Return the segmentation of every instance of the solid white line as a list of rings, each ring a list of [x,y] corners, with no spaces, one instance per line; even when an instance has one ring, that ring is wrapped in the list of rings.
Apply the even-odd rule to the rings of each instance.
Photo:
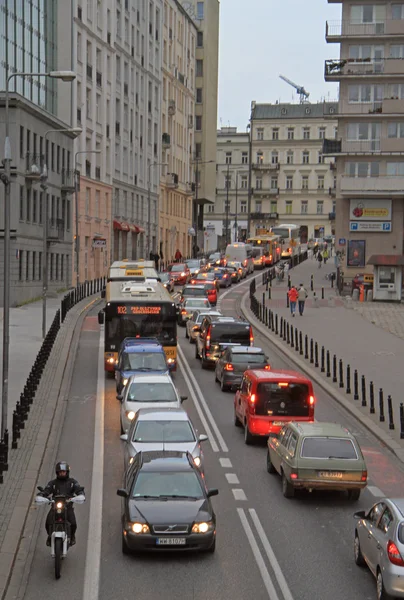
[[[225,476],[227,480],[228,483],[232,485],[236,485],[240,483],[240,482],[236,474],[230,473],[226,473]]]
[[[284,597],[284,600],[293,600],[293,597],[291,593],[278,561],[266,535],[255,509],[249,509],[249,512],[254,523],[261,541],[271,565],[280,588]]]
[[[275,589],[265,563],[253,533],[243,509],[238,508],[237,511],[251,548],[256,562],[260,572],[270,600],[279,600],[279,597]]]
[[[222,435],[207,404],[198,383],[195,378],[182,350],[180,346],[178,346],[178,352],[181,360],[180,361],[181,370],[184,372],[185,368],[193,384],[195,391],[199,398],[200,404],[203,406],[206,416],[209,421],[211,426],[214,431],[219,444],[223,452],[228,452],[228,448]]]
[[[104,415],[105,393],[104,354],[104,327],[101,326],[98,357],[97,390],[97,400],[96,404],[92,474],[90,508],[86,559],[84,581],[83,600],[98,600],[99,594],[100,565],[103,524],[102,519],[103,497],[104,451]]]
[[[367,486],[367,488],[366,488],[373,496],[378,497],[384,497],[385,495],[378,487],[374,486]]]
[[[235,500],[240,501],[246,501],[247,499],[246,495],[243,489],[232,489],[232,492]]]
[[[214,452],[219,452],[219,448],[217,444],[211,429],[203,412],[199,402],[191,385],[190,380],[186,372],[181,360],[178,360],[178,364],[182,373],[187,386],[189,390],[194,403],[196,409],[209,439],[209,442]],[[180,348],[178,345],[178,351]]]
[[[230,459],[226,458],[221,458],[219,459],[220,465],[224,468],[232,468],[232,464]]]

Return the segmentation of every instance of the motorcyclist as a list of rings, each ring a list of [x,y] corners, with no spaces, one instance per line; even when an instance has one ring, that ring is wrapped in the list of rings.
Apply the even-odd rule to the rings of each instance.
[[[68,463],[64,461],[59,461],[55,466],[56,478],[48,483],[40,495],[46,497],[65,496],[69,498],[79,495],[84,495],[84,488],[74,479],[70,477],[70,467]],[[67,518],[71,526],[70,533],[70,546],[76,545],[76,540],[75,536],[77,528],[77,524],[72,502],[68,503],[66,508],[67,514]],[[53,513],[54,509],[53,504],[47,516],[45,527],[48,535],[46,544],[50,547],[51,543],[52,526],[54,519]]]

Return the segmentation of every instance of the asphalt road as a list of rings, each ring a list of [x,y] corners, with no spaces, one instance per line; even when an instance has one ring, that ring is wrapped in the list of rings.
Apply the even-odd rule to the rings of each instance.
[[[209,487],[219,487],[220,493],[213,501],[218,520],[216,553],[212,555],[172,554],[128,557],[121,554],[120,519],[120,499],[115,495],[123,474],[123,458],[119,433],[119,403],[116,399],[114,381],[105,378],[105,399],[104,422],[96,420],[96,406],[104,376],[97,363],[100,334],[95,311],[84,321],[58,457],[70,461],[73,475],[86,487],[88,503],[75,509],[79,525],[76,545],[63,563],[62,580],[54,581],[53,564],[45,544],[45,532],[38,541],[25,599],[65,599],[102,600],[179,600],[245,600],[336,600],[368,600],[375,598],[375,583],[369,572],[356,567],[353,560],[353,512],[368,507],[381,493],[404,495],[404,473],[399,463],[365,430],[320,389],[316,388],[318,420],[339,422],[349,427],[358,437],[368,462],[370,482],[358,503],[352,504],[344,494],[324,493],[302,494],[291,500],[284,499],[279,478],[267,474],[265,466],[265,442],[246,447],[241,430],[233,425],[233,393],[221,393],[211,371],[202,370],[199,361],[194,358],[194,348],[185,338],[184,329],[179,329],[181,368],[174,377],[181,394],[189,396],[184,405],[200,433],[208,433],[210,441],[204,445],[206,478]],[[104,448],[102,495],[91,497],[94,435],[101,425]],[[221,294],[221,309],[224,314],[240,314],[240,300],[248,284],[242,283]],[[256,334],[255,344],[264,347],[274,368],[292,368],[266,340]],[[102,518],[89,533],[90,502],[94,507],[102,508]],[[101,534],[101,552],[97,551],[97,534]]]

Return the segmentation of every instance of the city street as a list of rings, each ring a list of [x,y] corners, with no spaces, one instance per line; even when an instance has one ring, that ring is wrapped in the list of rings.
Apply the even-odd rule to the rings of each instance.
[[[212,371],[202,370],[182,327],[178,329],[180,368],[174,378],[180,393],[189,396],[184,405],[199,432],[209,435],[209,441],[204,444],[207,487],[219,487],[220,493],[213,503],[217,516],[217,547],[214,555],[173,554],[138,556],[124,556],[121,552],[120,514],[121,504],[115,490],[120,487],[123,471],[123,457],[119,435],[119,408],[113,379],[105,378],[105,398],[103,364],[99,354],[102,337],[94,310],[84,321],[58,457],[69,461],[73,476],[86,487],[87,503],[76,508],[78,524],[77,545],[71,549],[63,565],[61,581],[55,581],[49,550],[45,545],[45,530],[41,532],[36,547],[25,599],[82,598],[86,600],[138,599],[229,600],[251,598],[258,600],[297,600],[374,599],[376,583],[368,570],[358,568],[353,562],[353,512],[370,506],[380,494],[403,496],[404,492],[404,474],[402,466],[360,423],[355,422],[320,389],[316,389],[318,420],[341,422],[357,435],[368,463],[369,487],[355,505],[343,494],[328,493],[300,494],[292,500],[283,498],[280,479],[266,473],[266,450],[264,441],[246,447],[242,431],[233,425],[233,393],[221,393]],[[240,314],[240,301],[248,286],[249,280],[221,294],[220,307],[224,314]],[[273,350],[268,340],[256,334],[255,345],[264,348],[274,368],[294,368]]]

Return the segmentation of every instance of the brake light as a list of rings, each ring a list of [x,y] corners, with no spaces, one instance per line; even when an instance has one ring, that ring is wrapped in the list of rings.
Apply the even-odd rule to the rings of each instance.
[[[186,314],[186,310],[183,309],[181,312],[181,314],[184,314],[182,315]]]
[[[278,382],[278,387],[288,387],[289,385],[289,383],[285,382]]]
[[[229,371],[233,371],[234,369],[233,365],[229,363],[228,363],[224,366],[224,370]]]
[[[404,566],[404,561],[396,545],[393,541],[389,540],[387,547],[387,551],[390,562],[395,565],[400,566]]]
[[[292,472],[290,476],[292,480],[297,480],[298,478],[298,473],[296,472]]]
[[[273,256],[271,253],[269,257],[270,262],[272,262],[273,258]]]
[[[368,475],[366,470],[364,471],[362,471],[361,481],[366,482],[367,480]]]
[[[226,274],[225,274],[223,275],[223,279],[225,279],[229,276]]]
[[[243,266],[247,266],[248,263],[247,259],[243,261]]]
[[[264,370],[270,371],[271,370],[271,366],[268,364],[269,365],[265,365]]]
[[[309,400],[309,404],[312,405],[314,405],[315,401],[315,400],[314,396],[310,396]]]
[[[279,246],[276,250],[278,254],[279,254],[281,250]]]
[[[209,326],[206,338],[206,349],[209,349],[210,347],[211,331],[211,326]]]
[[[253,346],[254,344],[254,336],[252,327],[250,325],[250,346]]]
[[[255,394],[252,394],[249,399],[250,403],[251,404],[255,404],[256,397]]]

